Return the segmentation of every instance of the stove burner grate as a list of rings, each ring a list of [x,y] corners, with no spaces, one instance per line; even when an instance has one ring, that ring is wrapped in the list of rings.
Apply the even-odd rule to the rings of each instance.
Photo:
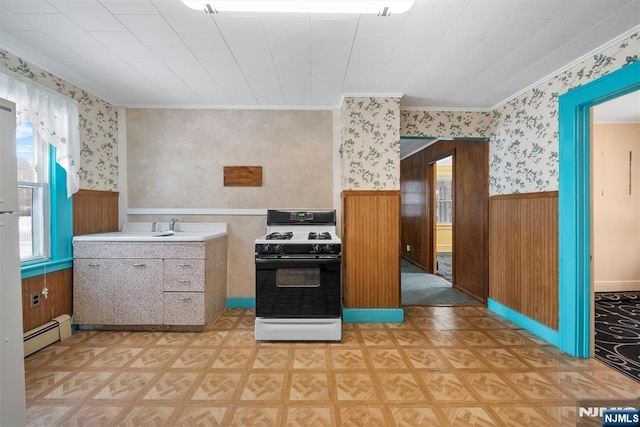
[[[331,234],[328,232],[319,232],[321,233],[315,232],[310,232],[308,236],[309,241],[310,240],[331,240]]]
[[[269,234],[266,237],[267,240],[289,240],[293,237],[293,232],[273,232]]]

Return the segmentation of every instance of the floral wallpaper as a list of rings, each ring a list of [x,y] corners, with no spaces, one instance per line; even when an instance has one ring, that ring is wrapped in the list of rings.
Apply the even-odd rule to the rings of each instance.
[[[30,80],[42,86],[76,101],[78,105],[81,146],[81,162],[79,171],[80,181],[80,188],[87,189],[109,191],[118,191],[117,126],[117,108],[110,104],[63,80],[52,74],[41,69],[6,51],[0,49],[0,69],[5,69],[26,80]]]
[[[341,147],[342,169],[342,190],[400,190],[400,184],[400,97],[352,97],[344,99],[342,107],[342,143]]]
[[[456,137],[489,137],[492,133],[492,125],[491,114],[487,112],[434,111],[402,110],[400,118],[401,124],[401,136]]]
[[[618,43],[564,71],[494,111],[493,116],[493,125],[495,132],[491,138],[489,159],[490,175],[490,195],[531,192],[552,191],[558,190],[558,150],[559,146],[558,125],[558,99],[560,95],[638,60],[640,52],[640,33],[635,33]]]

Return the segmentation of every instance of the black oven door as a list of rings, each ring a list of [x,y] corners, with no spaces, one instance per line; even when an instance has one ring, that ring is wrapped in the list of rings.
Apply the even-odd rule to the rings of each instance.
[[[340,257],[314,258],[258,258],[256,260],[256,316],[266,318],[341,318],[341,290]]]

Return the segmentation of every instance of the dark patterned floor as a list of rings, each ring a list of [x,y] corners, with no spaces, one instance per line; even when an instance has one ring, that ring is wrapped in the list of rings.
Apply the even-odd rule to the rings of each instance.
[[[452,282],[452,252],[436,252],[437,260],[437,274],[442,277],[447,281]]]
[[[619,293],[595,293],[595,326],[596,330],[595,345],[595,357],[599,360],[635,380],[640,382],[640,292],[623,292]]]

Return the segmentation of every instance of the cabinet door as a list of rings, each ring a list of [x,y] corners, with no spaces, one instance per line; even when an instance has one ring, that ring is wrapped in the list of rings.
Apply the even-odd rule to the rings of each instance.
[[[200,292],[164,292],[164,325],[204,325],[205,321],[204,315],[205,311],[204,302],[204,293]]]
[[[118,270],[119,261],[107,259],[75,259],[74,263],[73,280],[73,313],[74,323],[99,325],[104,324],[112,324],[114,320],[113,290],[115,281],[113,276]]]
[[[161,259],[119,259],[119,279],[114,284],[114,319],[113,324],[120,325],[145,325],[162,324],[163,320],[163,268]]]

